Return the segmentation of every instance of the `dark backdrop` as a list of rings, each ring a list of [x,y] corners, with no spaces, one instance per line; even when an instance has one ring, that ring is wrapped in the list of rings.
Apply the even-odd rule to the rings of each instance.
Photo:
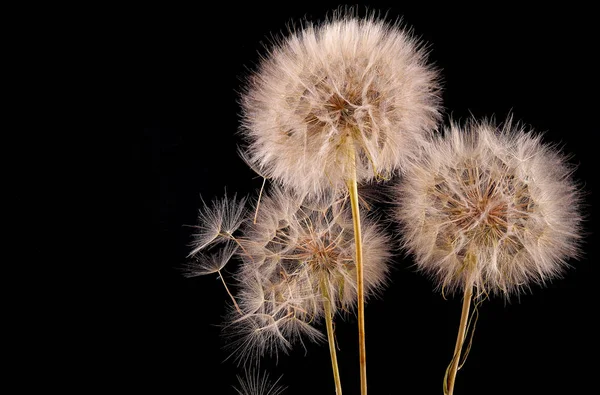
[[[133,228],[135,276],[118,333],[120,346],[114,370],[127,388],[137,393],[155,389],[159,393],[234,394],[235,375],[243,372],[226,358],[219,327],[229,299],[216,275],[187,279],[179,272],[186,259],[201,199],[208,201],[225,193],[255,194],[262,183],[236,154],[240,108],[237,101],[243,78],[258,59],[264,43],[298,19],[319,20],[339,3],[284,2],[240,5],[225,1],[201,6],[142,6],[133,12],[127,38],[136,78],[141,83],[137,92],[142,110],[131,153],[135,168],[131,182],[135,206],[144,212]],[[442,70],[445,121],[494,116],[501,121],[509,114],[544,135],[545,142],[560,144],[578,166],[574,175],[586,190],[587,235],[583,256],[559,279],[508,304],[496,298],[482,304],[471,355],[457,377],[456,394],[589,394],[597,376],[596,278],[595,246],[592,240],[592,191],[596,176],[592,157],[597,131],[597,35],[589,10],[569,3],[560,7],[528,7],[499,3],[495,6],[441,8],[423,1],[418,4],[399,2],[369,2],[369,8],[387,13],[390,20],[402,17],[405,24],[430,45],[430,60]],[[390,284],[381,299],[369,301],[366,309],[368,376],[370,394],[442,394],[442,377],[453,351],[461,305],[460,297],[444,300],[440,294],[432,292],[432,282],[411,270],[411,259],[396,255]],[[299,348],[278,360],[263,359],[260,365],[289,387],[286,394],[334,394],[327,344]],[[351,318],[337,324],[341,375],[345,395],[359,394],[356,321]]]

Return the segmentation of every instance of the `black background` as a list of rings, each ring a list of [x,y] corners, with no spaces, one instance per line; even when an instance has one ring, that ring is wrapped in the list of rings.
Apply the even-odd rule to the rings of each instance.
[[[262,182],[237,156],[239,115],[238,94],[248,68],[253,68],[269,39],[304,17],[316,22],[340,4],[322,2],[315,6],[305,2],[239,5],[226,1],[202,6],[144,6],[131,13],[128,58],[133,58],[142,110],[131,153],[135,168],[131,180],[134,202],[143,215],[134,225],[135,263],[136,274],[119,334],[122,345],[116,358],[119,374],[131,390],[165,393],[234,394],[235,375],[243,372],[226,358],[219,327],[228,298],[217,276],[184,279],[179,269],[185,262],[202,197],[207,202],[225,192],[255,195]],[[569,3],[560,7],[527,8],[499,2],[497,6],[443,8],[423,1],[417,5],[400,2],[368,2],[369,9],[386,12],[390,21],[399,18],[430,46],[430,60],[442,70],[444,121],[494,116],[501,122],[509,114],[544,135],[544,142],[560,144],[578,167],[574,175],[586,191],[586,235],[583,258],[574,261],[564,277],[506,304],[500,299],[487,300],[482,306],[470,356],[457,378],[455,394],[590,394],[597,375],[597,326],[595,248],[592,238],[592,188],[596,178],[592,155],[597,135],[597,33],[589,10]],[[453,351],[462,301],[457,296],[446,300],[432,290],[432,282],[411,270],[411,260],[398,254],[394,259],[391,283],[380,299],[369,301],[366,311],[368,378],[370,394],[442,394],[442,378]],[[334,394],[327,344],[298,348],[276,362],[265,358],[260,365],[288,386],[287,394]],[[356,322],[353,318],[337,322],[341,377],[346,395],[359,394]]]

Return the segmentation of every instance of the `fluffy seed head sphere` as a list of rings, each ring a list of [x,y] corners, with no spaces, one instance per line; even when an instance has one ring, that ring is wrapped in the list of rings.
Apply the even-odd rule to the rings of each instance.
[[[326,196],[315,199],[301,199],[292,192],[275,188],[262,200],[256,222],[245,228],[243,238],[239,241],[243,247],[242,256],[245,262],[238,276],[241,289],[245,289],[244,284],[255,278],[262,279],[263,287],[276,295],[272,299],[281,301],[295,299],[295,303],[303,308],[298,309],[298,316],[307,313],[315,317],[322,314],[322,301],[324,292],[328,295],[334,312],[338,309],[350,310],[355,303],[357,296],[354,231],[347,198]],[[364,280],[367,293],[377,293],[385,284],[388,271],[389,241],[380,228],[364,213],[361,227],[364,259]],[[278,290],[284,290],[289,297],[277,294]]]
[[[573,169],[558,150],[541,142],[541,137],[516,126],[509,120],[502,129],[489,122],[470,122],[464,128],[454,124],[450,127],[426,149],[422,159],[411,167],[402,183],[398,185],[399,203],[396,215],[402,226],[404,246],[415,255],[418,268],[434,277],[439,287],[447,291],[462,289],[471,283],[481,292],[501,294],[508,298],[509,294],[517,294],[533,283],[542,283],[562,273],[568,259],[578,255],[578,246],[581,234],[580,194],[571,177]]]
[[[440,118],[438,72],[426,62],[426,53],[420,42],[397,24],[390,24],[374,17],[363,18],[339,14],[318,25],[308,24],[275,43],[248,80],[241,99],[243,113],[241,131],[247,144],[243,153],[250,164],[264,175],[305,194],[318,194],[327,189],[343,188],[346,181],[355,178],[359,182],[387,176],[396,169],[401,168],[418,149],[422,141],[437,125]]]
[[[314,326],[326,314],[325,301],[329,304],[332,314],[349,312],[353,310],[357,299],[357,280],[355,260],[354,230],[347,197],[320,197],[316,199],[302,199],[289,190],[275,189],[262,198],[255,223],[248,223],[239,239],[242,264],[236,276],[239,290],[236,297],[242,313],[234,311],[227,332],[232,337],[231,347],[239,360],[246,362],[265,354],[277,355],[278,351],[286,351],[294,344],[323,339],[321,331]],[[375,295],[387,284],[388,265],[390,256],[389,240],[381,228],[366,216],[362,224],[364,267],[364,285],[368,296]]]

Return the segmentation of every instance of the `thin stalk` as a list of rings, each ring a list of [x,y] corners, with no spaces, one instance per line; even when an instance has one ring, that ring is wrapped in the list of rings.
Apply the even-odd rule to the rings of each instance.
[[[463,299],[462,310],[455,348],[453,358],[446,374],[446,377],[444,381],[444,395],[453,395],[455,381],[460,362],[461,354],[465,339],[470,307],[473,291],[473,283],[469,282],[465,287],[465,290]]]
[[[243,315],[241,310],[236,302],[235,298],[234,298],[226,284],[220,271],[219,269],[218,274],[218,275],[222,282],[224,286],[226,291],[230,297],[236,309],[240,315]]]
[[[331,301],[328,289],[325,284],[325,281],[323,281],[322,286],[322,291],[324,298],[324,306],[328,340],[331,360],[336,391],[336,395],[342,395],[342,390],[337,359],[337,355],[336,351],[334,331],[333,324],[333,315],[331,305]]]
[[[366,358],[365,331],[364,306],[364,287],[363,280],[364,276],[361,228],[361,222],[359,208],[358,193],[356,177],[356,168],[354,147],[351,138],[349,147],[350,161],[353,171],[351,178],[347,182],[351,203],[355,241],[355,248],[357,275],[358,319],[359,358],[360,362],[360,373],[361,395],[367,395]]]
[[[263,192],[267,178],[265,177],[263,177],[263,181],[259,194],[256,209],[253,221],[254,224],[256,224],[258,214],[260,205],[260,203]]]

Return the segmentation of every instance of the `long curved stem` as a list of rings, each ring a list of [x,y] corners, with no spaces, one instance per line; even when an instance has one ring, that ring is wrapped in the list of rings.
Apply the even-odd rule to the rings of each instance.
[[[444,384],[444,395],[453,395],[455,381],[460,362],[461,354],[466,335],[466,331],[468,320],[470,307],[473,291],[473,286],[472,282],[465,285],[465,290],[463,299],[462,310],[455,348],[454,355],[448,370]]]
[[[337,355],[336,351],[334,331],[333,324],[333,315],[331,305],[331,300],[328,289],[325,285],[325,283],[323,280],[322,287],[322,291],[324,298],[324,306],[328,340],[333,373],[336,391],[336,395],[342,395],[342,390],[337,359]]]
[[[356,175],[355,154],[353,146],[349,150],[351,159],[350,163],[353,168],[353,176],[347,182],[351,203],[355,241],[355,260],[357,272],[358,324],[359,353],[360,371],[361,395],[367,395],[366,358],[365,331],[364,304],[364,286],[363,281],[364,275],[362,247],[361,224],[358,197],[358,193]]]

